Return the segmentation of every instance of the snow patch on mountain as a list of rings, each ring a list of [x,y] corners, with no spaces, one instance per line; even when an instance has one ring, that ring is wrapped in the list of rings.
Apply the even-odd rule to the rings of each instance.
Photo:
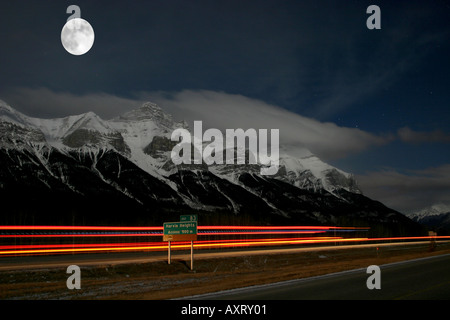
[[[417,220],[421,220],[427,217],[430,217],[442,215],[449,213],[450,213],[450,205],[439,203],[440,204],[435,204],[430,207],[426,208],[410,213],[406,214],[408,217],[413,218]]]
[[[187,128],[186,122],[177,122],[173,120],[171,115],[164,113],[160,107],[155,104],[149,102],[143,104],[140,109],[133,110],[111,120],[109,123],[115,130],[121,134],[126,144],[130,150],[130,154],[129,158],[138,166],[145,171],[159,178],[166,176],[172,172],[162,169],[169,160],[168,155],[165,157],[153,157],[143,151],[152,143],[156,136],[170,140],[172,131],[178,128]]]
[[[347,173],[324,162],[314,155],[311,155],[300,158],[295,158],[287,154],[280,155],[280,168],[276,178],[290,183],[300,188],[310,190],[316,192],[323,189],[339,197],[339,195],[335,192],[341,189],[354,193],[360,194],[361,192],[352,174]]]

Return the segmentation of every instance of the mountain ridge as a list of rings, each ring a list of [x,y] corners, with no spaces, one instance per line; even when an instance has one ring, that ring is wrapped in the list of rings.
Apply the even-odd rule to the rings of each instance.
[[[19,124],[34,130],[39,130],[45,136],[45,141],[40,137],[39,141],[46,143],[58,149],[75,149],[91,145],[100,146],[104,148],[112,147],[123,153],[129,153],[131,148],[136,152],[138,157],[143,156],[141,151],[149,150],[155,137],[170,146],[175,144],[170,138],[172,130],[179,128],[188,128],[185,121],[175,122],[170,115],[164,113],[160,107],[153,103],[147,101],[139,108],[128,112],[109,121],[103,120],[92,111],[75,116],[53,119],[43,119],[27,117],[6,104],[8,110],[16,117],[23,120]],[[351,184],[352,192],[361,192],[352,175],[326,164],[317,157],[312,155],[299,159],[292,158],[285,154],[280,154],[281,167],[285,168],[286,174],[292,174],[284,179],[302,188],[298,178],[302,173],[310,178],[314,178],[318,184],[326,182],[327,178],[327,173],[334,172],[334,176],[340,176],[336,179]],[[154,160],[146,157],[147,161],[153,162],[157,168],[162,168]],[[138,165],[144,162],[131,157]],[[220,172],[216,167],[215,173],[224,176]],[[306,184],[312,186],[314,181]],[[141,166],[146,170],[149,166]],[[166,156],[165,163],[169,161]],[[125,139],[127,146],[124,147]],[[291,164],[296,161],[296,165]],[[282,175],[274,175],[279,177]]]
[[[438,203],[429,207],[407,214],[408,217],[417,222],[440,234],[450,234],[450,206],[442,203]]]
[[[411,220],[399,213],[363,195],[352,175],[329,165],[313,155],[305,158],[293,158],[286,154],[280,154],[280,167],[277,174],[269,177],[258,174],[260,165],[208,165],[202,164],[174,165],[170,157],[170,152],[176,142],[170,140],[172,131],[178,128],[189,129],[185,121],[176,121],[155,104],[149,102],[136,109],[110,120],[103,120],[91,111],[81,115],[55,119],[42,119],[27,117],[4,103],[0,103],[0,160],[7,165],[0,169],[0,192],[7,196],[10,209],[20,217],[15,219],[13,214],[1,217],[4,221],[25,220],[44,221],[58,214],[58,205],[72,213],[72,219],[94,223],[158,223],[176,216],[181,212],[199,212],[203,220],[215,223],[235,221],[239,223],[250,222],[258,224],[291,223],[335,224],[347,221],[362,225],[366,221],[376,222],[375,216],[397,233],[415,227]],[[21,203],[13,193],[23,194],[24,190],[33,193],[35,201],[52,206],[55,212],[46,216],[37,209]],[[58,197],[67,199],[68,205],[51,203]],[[67,221],[70,217],[61,217],[59,221]]]

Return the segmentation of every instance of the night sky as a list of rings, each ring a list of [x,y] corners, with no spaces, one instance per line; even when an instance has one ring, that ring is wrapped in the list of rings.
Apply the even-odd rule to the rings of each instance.
[[[19,1],[0,2],[0,99],[27,115],[46,118],[59,117],[93,111],[106,120],[139,106],[144,101],[156,102],[177,120],[202,120],[211,127],[226,128],[256,127],[280,129],[281,142],[289,146],[306,148],[325,161],[355,175],[364,193],[402,212],[409,212],[439,203],[450,205],[450,40],[450,1],[441,0],[351,1],[277,1],[273,0],[145,1]],[[74,3],[81,8],[81,17],[91,24],[95,32],[95,43],[90,51],[80,57],[69,54],[61,44],[61,31],[69,15],[65,10]],[[373,3],[381,8],[381,30],[368,30],[366,8]]]

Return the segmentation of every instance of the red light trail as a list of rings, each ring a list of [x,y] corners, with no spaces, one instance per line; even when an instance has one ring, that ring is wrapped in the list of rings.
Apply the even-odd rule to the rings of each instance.
[[[77,239],[87,237],[92,243],[45,243],[39,244],[25,243],[4,243],[0,244],[0,256],[4,256],[81,253],[98,252],[162,251],[166,251],[168,247],[167,242],[159,241],[145,241],[108,243],[93,243],[93,238],[104,239],[110,237],[114,239],[121,237],[162,237],[163,227],[119,227],[97,226],[0,226],[0,238],[3,238],[2,243],[8,240],[32,241],[36,239],[43,242],[47,238],[56,239],[61,237],[61,242],[65,239],[70,238]],[[322,226],[198,226],[198,235],[206,237],[215,236],[229,236],[274,235],[270,238],[224,239],[205,239],[194,241],[194,249],[226,248],[299,245],[339,243],[354,243],[371,242],[427,240],[440,239],[450,239],[449,236],[371,238],[363,237],[345,238],[338,236],[326,236],[326,233],[349,232],[363,232],[369,229],[367,228]],[[190,248],[190,242],[172,242],[171,246],[172,250],[186,250]],[[304,236],[296,238],[295,234]],[[285,237],[278,237],[284,233]]]

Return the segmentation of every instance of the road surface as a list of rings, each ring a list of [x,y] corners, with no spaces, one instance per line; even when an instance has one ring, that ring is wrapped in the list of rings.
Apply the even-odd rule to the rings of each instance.
[[[274,284],[250,287],[185,298],[183,299],[204,300],[325,300],[374,300],[379,299],[384,300],[411,299],[434,300],[450,300],[450,254],[427,258],[417,259],[380,266],[381,274],[380,280],[381,288],[369,290],[366,283],[371,274],[367,273],[367,269],[359,269],[310,278],[286,281]]]

